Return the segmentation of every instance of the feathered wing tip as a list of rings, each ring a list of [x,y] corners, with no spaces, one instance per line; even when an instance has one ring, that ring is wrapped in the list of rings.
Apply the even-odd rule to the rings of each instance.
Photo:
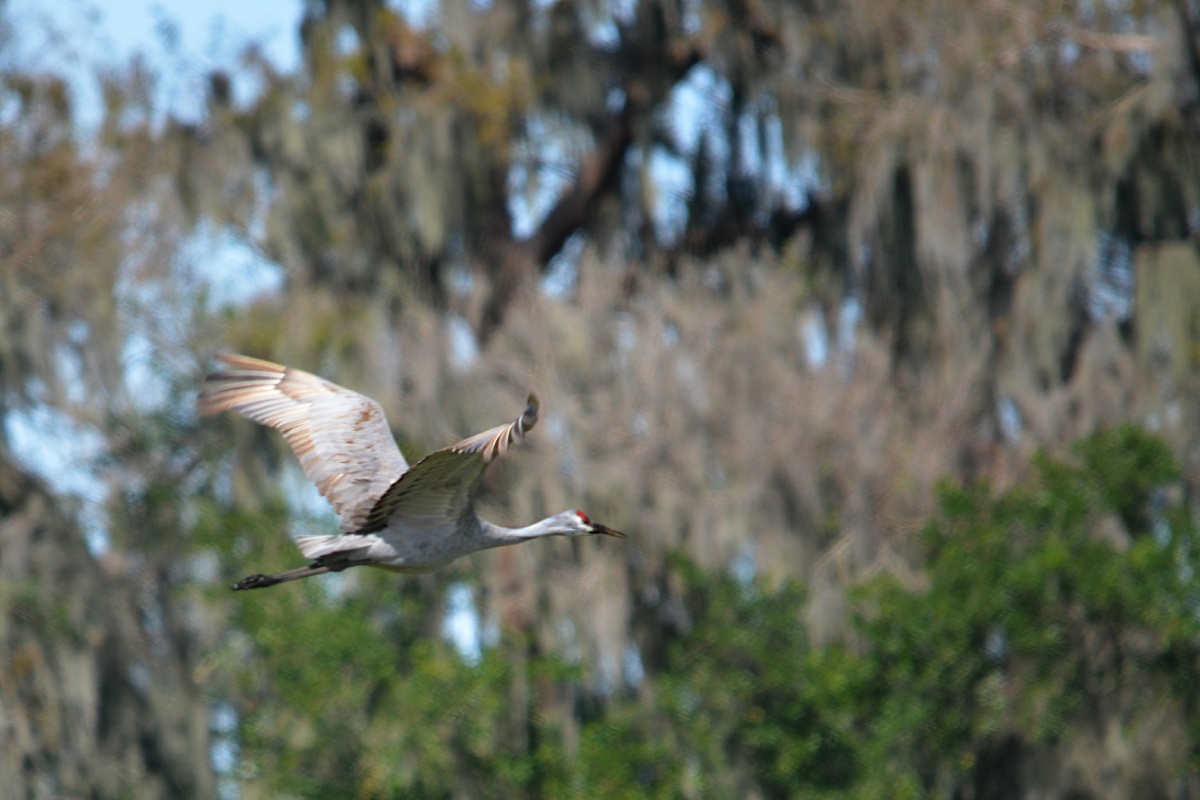
[[[526,432],[532,429],[537,424],[540,405],[537,396],[531,393],[528,398],[526,408],[516,420],[465,439],[439,452],[449,452],[461,455],[478,454],[486,465],[498,457],[504,455],[512,444],[522,441]]]
[[[196,406],[202,415],[231,410],[255,422],[279,430],[299,460],[302,469],[342,519],[343,530],[358,530],[378,498],[408,467],[393,438],[382,408],[373,400],[310,373],[255,358],[232,354],[220,354],[213,358],[219,366],[205,378]]]
[[[518,421],[522,428],[522,432],[532,429],[536,424],[538,420],[538,415],[540,403],[535,393],[530,392],[527,401],[527,406]]]
[[[221,365],[220,369],[210,372],[205,376],[202,389],[197,399],[197,409],[200,415],[205,416],[233,409],[261,399],[265,393],[275,390],[287,371],[284,366],[260,359],[234,354],[221,353],[212,358]]]

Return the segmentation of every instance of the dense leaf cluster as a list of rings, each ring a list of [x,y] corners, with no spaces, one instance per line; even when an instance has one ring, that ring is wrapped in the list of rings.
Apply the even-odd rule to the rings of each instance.
[[[1144,719],[1168,714],[1177,771],[1195,767],[1200,736],[1195,669],[1200,632],[1192,517],[1169,493],[1179,471],[1164,443],[1134,428],[1120,427],[1082,440],[1070,461],[1041,457],[1029,479],[1000,493],[985,486],[945,486],[939,513],[922,534],[930,558],[922,576],[906,582],[889,575],[867,581],[854,591],[855,626],[843,643],[814,644],[800,622],[805,600],[802,588],[703,572],[682,556],[671,560],[683,621],[665,644],[666,661],[638,682],[600,696],[582,689],[579,670],[508,635],[469,664],[443,639],[421,635],[416,594],[388,577],[341,599],[316,582],[289,592],[264,593],[236,604],[237,635],[228,641],[222,660],[239,675],[239,781],[246,796],[397,797],[515,796],[574,797],[872,797],[992,796],[1021,780],[1019,754],[1035,745],[1068,748],[1113,706],[1123,707],[1130,740],[1136,743]],[[570,719],[542,713],[543,698],[566,693],[580,698]],[[999,754],[1009,755],[1010,776],[994,771]],[[1163,773],[1160,787],[1177,779]]]

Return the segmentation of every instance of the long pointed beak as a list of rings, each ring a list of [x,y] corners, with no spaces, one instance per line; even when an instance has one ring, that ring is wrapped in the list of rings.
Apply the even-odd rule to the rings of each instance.
[[[592,523],[591,525],[593,534],[601,534],[611,536],[617,538],[627,538],[624,533],[600,524]]]

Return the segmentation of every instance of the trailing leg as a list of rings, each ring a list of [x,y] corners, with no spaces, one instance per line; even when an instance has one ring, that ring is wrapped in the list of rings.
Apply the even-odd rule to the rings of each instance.
[[[240,590],[264,588],[281,583],[300,579],[331,572],[339,572],[350,567],[365,565],[372,562],[365,560],[353,560],[341,559],[325,563],[315,562],[307,566],[272,575],[256,574],[245,577],[232,586],[233,590]]]

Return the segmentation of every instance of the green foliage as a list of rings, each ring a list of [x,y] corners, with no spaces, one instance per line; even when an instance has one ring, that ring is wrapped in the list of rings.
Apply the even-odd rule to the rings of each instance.
[[[1160,488],[1178,474],[1167,447],[1131,426],[1092,435],[1076,447],[1079,464],[1040,457],[1030,481],[1000,494],[983,487],[944,487],[941,515],[926,528],[927,585],[915,589],[890,576],[871,581],[853,592],[858,647],[811,647],[798,620],[803,596],[795,584],[770,591],[678,563],[691,628],[672,642],[664,671],[652,677],[654,708],[637,707],[641,722],[627,708],[592,725],[620,746],[585,753],[609,779],[599,794],[620,796],[612,780],[651,796],[742,797],[751,785],[766,797],[942,797],[970,784],[982,755],[1005,735],[1030,743],[1058,741],[1095,718],[1102,707],[1141,692],[1171,696],[1196,721],[1196,695],[1190,667],[1200,633],[1193,610],[1198,598],[1186,511],[1163,505]]]
[[[1199,633],[1194,612],[1197,595],[1190,527],[1183,509],[1155,508],[1155,488],[1178,474],[1166,445],[1132,428],[1124,427],[1092,436],[1078,445],[1081,465],[1039,458],[1035,478],[998,496],[985,487],[944,487],[941,516],[924,531],[930,553],[928,589],[916,592],[888,576],[859,589],[859,630],[866,636],[871,664],[866,714],[882,737],[874,745],[893,771],[908,772],[929,790],[959,783],[970,773],[982,748],[999,733],[1013,734],[1032,743],[1069,737],[1072,727],[1141,684],[1152,689],[1174,679],[1163,660],[1182,649],[1193,653]],[[1105,526],[1114,515],[1139,527]],[[1195,699],[1180,696],[1193,709]]]
[[[413,622],[420,619],[416,596],[389,580],[366,578],[370,590],[341,599],[329,595],[329,582],[314,581],[296,592],[250,597],[238,604],[237,626],[252,633],[252,648],[238,663],[237,696],[245,698],[240,729],[244,776],[266,797],[280,792],[317,797],[441,797],[464,783],[482,788],[481,796],[498,796],[522,791],[521,768],[514,768],[496,732],[510,678],[510,666],[502,653],[489,652],[476,667],[468,666],[444,641],[420,636]],[[394,603],[395,613],[380,612]]]
[[[674,642],[660,686],[663,710],[667,713],[688,755],[699,765],[702,775],[720,775],[730,761],[742,762],[772,796],[785,796],[792,787],[837,789],[846,786],[856,770],[855,754],[836,720],[844,714],[836,678],[823,668],[830,655],[810,650],[799,616],[804,593],[793,583],[769,592],[753,583],[743,585],[729,576],[706,576],[683,563],[691,630]],[[700,794],[713,797],[715,785]]]
[[[453,647],[428,630],[430,613],[418,582],[363,569],[352,576],[330,576],[288,586],[288,591],[231,594],[225,584],[213,590],[224,599],[230,631],[207,672],[222,681],[211,690],[234,704],[239,721],[236,737],[240,759],[235,779],[243,797],[422,798],[449,797],[466,788],[473,797],[523,796],[556,774],[562,749],[530,750],[509,731],[539,726],[526,708],[510,705],[515,688],[531,677],[515,673],[512,641],[484,652],[478,664],[467,664]],[[196,539],[231,557],[221,573],[234,578],[246,570],[245,564],[284,563],[295,555],[278,529],[288,524],[283,506],[269,504],[255,514],[209,507],[196,528]],[[563,683],[575,680],[575,671],[550,656],[541,656],[529,668]],[[343,592],[346,579],[359,585]]]
[[[980,758],[1006,736],[1031,744],[1063,741],[1094,719],[1103,704],[1128,702],[1136,725],[1136,697],[1159,697],[1161,706],[1181,709],[1193,737],[1199,736],[1196,683],[1191,676],[1197,640],[1195,567],[1187,511],[1167,504],[1162,488],[1177,478],[1177,468],[1163,443],[1125,426],[1090,437],[1076,447],[1077,463],[1039,457],[1031,479],[1000,494],[984,486],[943,488],[940,514],[923,532],[929,556],[923,585],[912,587],[893,577],[879,577],[854,590],[854,645],[813,646],[802,626],[803,590],[792,582],[775,588],[702,571],[680,556],[670,560],[680,616],[640,686],[591,700],[576,724],[538,710],[537,692],[580,695],[579,671],[521,641],[504,639],[471,665],[449,645],[420,628],[422,601],[407,582],[365,574],[363,591],[342,597],[313,580],[290,591],[250,594],[229,607],[240,632],[223,657],[237,681],[243,795],[379,798],[477,796],[716,798],[922,797],[950,795],[979,779]]]
[[[798,618],[804,594],[792,583],[772,592],[726,575],[708,575],[678,556],[673,563],[682,578],[689,629],[670,642],[665,666],[641,697],[611,703],[600,718],[586,724],[577,763],[581,773],[576,797],[741,797],[755,783],[770,797],[848,787],[858,767],[844,722],[850,699],[846,692],[856,681],[856,667],[841,650],[811,651]]]

